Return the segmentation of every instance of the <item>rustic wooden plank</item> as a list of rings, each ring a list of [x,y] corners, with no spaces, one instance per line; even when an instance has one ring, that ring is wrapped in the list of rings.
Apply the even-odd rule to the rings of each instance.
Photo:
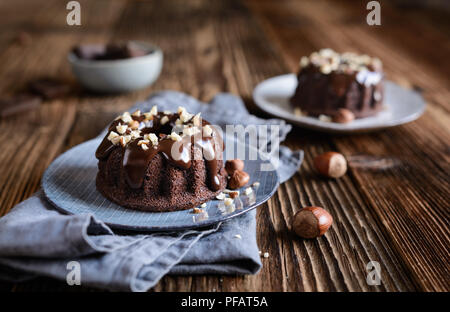
[[[315,265],[305,264],[307,272],[313,272],[309,276],[298,270],[298,260],[303,258],[301,252],[288,256],[292,249],[292,238],[287,231],[291,216],[285,212],[280,215],[278,207],[273,208],[279,202],[279,206],[288,205],[298,210],[299,204],[285,200],[280,189],[277,194],[278,202],[274,199],[268,203],[270,219],[266,216],[268,212],[265,206],[258,210],[258,222],[259,229],[258,234],[261,250],[265,250],[272,254],[269,261],[265,261],[265,265],[257,280],[256,285],[252,284],[253,289],[258,290],[270,289],[275,290],[301,290],[296,282],[295,273],[299,276],[305,274],[302,278],[307,280],[306,285],[307,289],[333,289],[333,284],[331,280],[341,272],[339,267],[327,276],[323,277],[322,272],[327,272],[329,263],[321,264],[321,259],[324,251],[312,250],[311,261]],[[269,44],[267,38],[262,35],[260,30],[248,12],[240,8],[237,12],[243,12],[240,20],[238,14],[234,14],[232,23],[224,17],[214,19],[220,26],[222,30],[220,38],[221,47],[224,51],[224,64],[233,62],[237,83],[228,83],[228,85],[237,85],[239,94],[245,98],[249,98],[255,84],[263,79],[274,75],[284,73],[286,69],[282,59],[276,54],[276,50]],[[311,140],[301,144],[291,144],[296,148],[305,146],[319,140],[326,146],[328,146],[320,136],[312,135]],[[366,262],[358,267],[355,260],[355,270],[360,272],[359,281],[365,281],[365,270],[364,266]],[[396,285],[388,285],[394,289],[413,289],[412,283],[408,281],[405,286],[400,282]],[[363,289],[368,286],[358,284],[352,285],[353,289]],[[308,251],[311,243],[302,241],[304,250]],[[390,260],[395,257],[391,254],[378,256]],[[290,142],[295,142],[297,136],[292,133]],[[346,289],[342,284],[337,285],[334,289]],[[320,278],[323,279],[318,288],[315,286]],[[286,275],[294,275],[288,283]],[[335,260],[335,255],[329,257],[330,263]],[[402,281],[401,272],[395,279]],[[347,194],[349,190],[341,189],[342,194]],[[379,238],[382,242],[387,246],[386,239]],[[399,267],[399,261],[391,267]],[[368,240],[361,245],[370,245]],[[402,268],[396,268],[397,270],[402,272]],[[307,187],[308,181],[302,186]],[[234,37],[246,39],[238,40]],[[356,234],[354,239],[358,241]],[[378,233],[372,235],[376,237]],[[284,217],[287,221],[283,222]]]
[[[51,114],[46,119],[40,116],[29,117],[31,123],[45,121],[51,125],[39,124],[37,129],[48,135],[59,128],[58,142],[46,157],[41,155],[45,142],[40,142],[37,147],[25,140],[35,125],[30,125],[23,136],[14,131],[23,120],[0,122],[0,137],[18,136],[20,143],[24,144],[19,160],[30,152],[38,169],[20,169],[16,164],[5,169],[9,176],[18,176],[22,184],[14,186],[0,177],[0,184],[17,191],[0,199],[10,206],[35,190],[43,170],[56,154],[97,135],[117,113],[124,110],[153,91],[164,89],[180,90],[206,101],[222,90],[241,95],[251,111],[259,113],[251,100],[251,93],[257,83],[269,77],[295,70],[300,56],[320,47],[329,46],[341,49],[353,46],[359,52],[372,45],[376,54],[387,60],[388,72],[391,79],[424,88],[427,98],[435,103],[423,118],[414,124],[373,135],[346,137],[324,135],[297,128],[288,136],[287,144],[291,147],[305,149],[305,162],[300,171],[289,181],[281,186],[274,197],[257,211],[257,237],[261,251],[270,253],[260,273],[254,276],[166,276],[152,291],[386,291],[427,289],[445,289],[446,262],[448,227],[446,208],[448,183],[446,177],[448,156],[442,148],[448,137],[443,129],[448,129],[448,98],[442,73],[437,66],[428,66],[423,70],[417,60],[423,54],[407,52],[408,48],[414,47],[412,37],[408,37],[406,48],[402,49],[389,37],[391,47],[385,47],[382,33],[373,35],[355,24],[359,9],[329,2],[247,2],[250,10],[239,1],[213,2],[203,0],[194,2],[176,1],[152,2],[132,1],[81,1],[86,22],[80,29],[63,27],[59,20],[65,14],[50,4],[26,15],[33,16],[31,25],[43,29],[32,34],[39,38],[37,53],[28,48],[9,46],[0,54],[0,59],[9,61],[9,65],[0,71],[0,90],[8,92],[47,70],[40,62],[48,49],[57,46],[52,53],[62,55],[77,41],[105,41],[111,39],[136,39],[156,42],[165,52],[165,63],[161,77],[152,87],[125,95],[102,97],[83,92],[63,103],[72,107],[71,119],[57,120],[63,109],[62,102],[51,102],[44,114]],[[319,178],[311,167],[314,155],[329,149],[340,150],[348,156],[359,154],[393,157],[401,165],[386,171],[352,170],[349,175],[337,181]],[[335,224],[324,237],[316,240],[300,240],[289,232],[292,215],[304,205],[323,205],[335,218]],[[15,291],[45,290],[91,290],[84,287],[69,287],[63,283],[45,278],[14,286]],[[382,285],[367,286],[365,265],[370,259],[382,263]],[[53,61],[48,70],[68,78],[69,70],[63,59]],[[18,147],[9,143],[0,155],[1,162],[9,162]],[[421,72],[414,79],[405,79],[405,66]],[[20,23],[12,18],[0,23],[19,30]],[[427,263],[430,251],[443,246],[431,263],[436,269]],[[15,58],[15,54],[27,59],[24,67]],[[423,134],[423,130],[443,134],[439,136]],[[427,251],[423,257],[417,254],[417,247]],[[438,32],[432,38],[445,38],[445,33]],[[413,237],[421,237],[421,244],[415,244]],[[431,57],[440,56],[441,52],[431,52]],[[423,233],[431,236],[433,240],[422,238]],[[401,34],[402,28],[398,25],[397,34]],[[391,196],[393,189],[399,196]],[[0,10],[7,6],[2,2]],[[444,235],[436,236],[440,230]]]
[[[48,165],[65,147],[67,136],[70,132],[76,118],[78,98],[73,95],[65,98],[44,102],[39,109],[16,116],[0,119],[0,129],[2,141],[2,153],[0,153],[0,169],[2,173],[0,177],[0,215],[4,215],[17,203],[28,197],[39,188],[41,176]],[[54,0],[43,3],[26,1],[26,4],[2,2],[0,9],[3,17],[0,23],[13,34],[22,31],[26,31],[31,34],[32,44],[23,46],[12,41],[0,38],[1,42],[7,43],[0,50],[2,65],[0,69],[0,93],[5,94],[12,94],[24,88],[29,81],[41,76],[55,76],[65,79],[70,79],[70,70],[65,56],[70,48],[82,38],[83,29],[71,28],[65,24],[66,7],[61,7],[59,1]],[[84,21],[94,23],[96,32],[108,31],[107,26],[120,15],[120,9],[124,2],[115,2],[110,6],[108,1],[97,1],[93,4],[81,1],[93,15],[86,15]],[[68,286],[64,283],[53,281],[49,284],[39,280],[15,285],[14,291],[27,290],[60,289]],[[101,11],[103,17],[100,23],[97,17]],[[10,283],[1,283],[2,287],[10,287]],[[85,125],[87,131],[92,130],[91,126]],[[95,40],[97,33],[90,37]],[[20,8],[20,14],[14,13]],[[90,39],[87,35],[83,39]]]
[[[422,42],[415,40],[398,40],[398,36],[403,33],[397,25],[390,27],[390,21],[385,19],[387,26],[378,28],[375,35],[368,26],[355,27],[355,23],[365,23],[351,19],[358,17],[352,4],[346,3],[345,8],[333,3],[333,10],[328,9],[332,4],[326,1],[313,1],[305,2],[285,1],[283,6],[273,6],[270,2],[259,3],[248,1],[249,6],[258,14],[261,23],[272,39],[278,43],[280,48],[289,58],[289,67],[291,71],[296,71],[298,57],[320,47],[330,47],[340,50],[348,49],[375,54],[384,61],[388,78],[424,88],[425,95],[431,102],[425,115],[418,121],[412,124],[370,135],[332,137],[338,149],[348,156],[357,154],[374,155],[398,160],[398,165],[390,170],[376,171],[353,169],[351,174],[355,179],[355,186],[360,192],[376,222],[382,226],[380,230],[388,234],[387,240],[401,257],[401,263],[406,266],[415,283],[425,290],[444,290],[449,288],[448,274],[449,270],[448,260],[449,252],[448,211],[448,141],[448,99],[446,86],[448,82],[448,72],[439,67],[430,66],[432,58],[441,57],[449,51],[445,46],[441,51],[427,54],[428,48],[435,38],[443,35],[436,32]],[[305,38],[313,46],[292,43],[297,34],[300,39]],[[420,46],[420,56],[410,51],[417,51],[416,46]],[[391,10],[389,17],[393,18],[399,16]],[[350,20],[354,23],[342,24],[344,20]],[[412,71],[415,75],[408,75]]]
[[[3,162],[4,169],[0,184],[2,207],[0,214],[4,214],[17,202],[27,197],[38,188],[41,174],[61,148],[72,126],[76,112],[77,97],[45,101],[39,110],[12,117],[2,119],[0,123],[0,129],[5,140],[3,145],[4,151],[1,155]],[[66,58],[66,54],[74,44],[78,42],[83,31],[70,28],[66,25],[64,31],[61,30],[61,23],[54,20],[65,20],[66,11],[48,0],[45,6],[29,6],[32,14],[24,14],[30,18],[26,26],[30,27],[40,25],[40,31],[33,34],[34,45],[24,47],[11,43],[5,51],[0,56],[4,65],[0,70],[1,83],[0,90],[3,94],[11,94],[24,88],[29,81],[41,76],[57,76],[63,78],[69,77],[69,68]],[[116,11],[120,11],[120,6],[114,4],[115,11],[109,13],[104,1],[94,8],[103,13],[105,24],[111,23],[117,15]],[[48,57],[48,51],[52,51],[52,58]],[[96,24],[98,19],[91,18]]]

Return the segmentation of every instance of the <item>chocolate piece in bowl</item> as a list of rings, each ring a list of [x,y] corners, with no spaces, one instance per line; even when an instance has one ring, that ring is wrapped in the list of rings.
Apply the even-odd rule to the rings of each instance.
[[[136,44],[132,42],[128,42],[124,43],[118,43],[98,44],[85,44],[79,45],[73,48],[73,53],[79,58],[85,60],[101,61],[102,60],[116,60],[139,57],[152,53],[152,50],[147,50]]]
[[[298,73],[298,85],[294,94],[290,100],[292,106],[311,116],[335,116],[339,109],[347,109],[357,118],[361,118],[371,116],[383,109],[383,79],[382,64],[380,60],[366,55],[360,55],[353,53],[344,53],[340,54],[330,49],[323,49],[313,53],[308,57],[302,57],[300,63],[300,69]]]
[[[212,128],[204,119],[200,125],[195,123],[196,116],[188,113],[184,108],[180,107],[177,113],[159,112],[155,105],[149,112],[143,113],[139,111],[132,114],[127,112],[117,118],[110,126],[107,134],[96,151],[99,169],[96,181],[97,189],[106,197],[124,207],[146,211],[172,211],[192,208],[213,199],[225,189],[227,176],[221,155],[223,154],[223,143],[219,133],[214,130],[209,136],[202,135],[202,129],[206,127]],[[132,129],[129,125],[134,125],[136,121],[140,123],[138,129]]]
[[[143,49],[139,46],[133,43],[133,42],[129,42],[127,46],[127,52],[129,56],[131,58],[144,56],[153,52],[152,50],[148,51]]]
[[[94,60],[100,55],[101,55],[105,54],[106,48],[106,46],[102,44],[85,44],[83,45],[79,45],[73,48],[73,52],[78,58],[86,60]]]

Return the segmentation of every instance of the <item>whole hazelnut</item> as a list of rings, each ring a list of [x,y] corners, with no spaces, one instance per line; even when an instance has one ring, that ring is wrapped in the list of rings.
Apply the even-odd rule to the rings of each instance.
[[[332,216],[324,209],[320,207],[305,207],[299,211],[295,214],[292,223],[292,228],[295,233],[299,236],[305,238],[314,238],[322,235],[329,229],[332,224],[333,220]]]
[[[241,171],[244,169],[244,163],[242,160],[238,159],[235,159],[231,160],[227,160],[225,164],[225,168],[228,174],[231,175],[232,175],[234,171],[238,170]]]
[[[332,120],[333,122],[340,123],[347,123],[352,122],[355,118],[355,116],[353,112],[349,110],[344,108],[341,108],[333,115]]]
[[[318,172],[323,175],[328,177],[337,178],[341,177],[346,173],[347,169],[347,162],[345,158],[342,154],[335,152],[326,152],[326,153],[316,156],[314,160],[314,165]]]
[[[248,183],[250,178],[248,174],[247,173],[243,171],[235,170],[231,175],[228,181],[228,188],[231,189],[237,189],[247,184]]]

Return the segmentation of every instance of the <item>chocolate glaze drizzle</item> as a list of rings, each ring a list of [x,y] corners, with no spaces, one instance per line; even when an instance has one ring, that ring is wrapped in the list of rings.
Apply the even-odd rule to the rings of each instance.
[[[119,148],[124,149],[122,162],[127,184],[132,188],[137,189],[142,187],[147,168],[151,160],[160,152],[168,162],[180,169],[186,170],[191,167],[191,154],[192,146],[198,147],[202,150],[207,170],[208,178],[207,184],[211,190],[216,191],[220,189],[220,184],[218,162],[218,158],[220,158],[224,149],[223,142],[219,134],[213,129],[213,133],[211,137],[202,137],[201,133],[193,136],[185,136],[179,141],[175,141],[167,137],[175,126],[175,121],[179,118],[179,114],[174,114],[166,115],[162,113],[158,113],[152,120],[145,120],[144,116],[132,116],[133,120],[139,121],[139,130],[141,130],[141,137],[130,142],[123,147],[119,144],[115,145],[107,138],[110,131],[114,131],[121,120],[116,120],[110,125],[108,133],[99,146],[96,152],[97,159],[105,159],[114,149]],[[159,138],[158,145],[153,146],[149,143],[149,147],[146,151],[137,143],[143,139],[143,134],[155,133]],[[162,126],[161,121],[162,116],[167,116],[170,120]],[[202,126],[210,124],[206,121],[202,120]]]

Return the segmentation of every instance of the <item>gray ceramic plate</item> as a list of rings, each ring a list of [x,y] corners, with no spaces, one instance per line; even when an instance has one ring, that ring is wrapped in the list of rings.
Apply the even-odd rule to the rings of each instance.
[[[79,145],[59,156],[47,169],[43,177],[42,184],[45,195],[54,205],[58,210],[70,214],[92,213],[97,218],[114,228],[143,231],[163,231],[187,229],[208,226],[237,216],[257,207],[269,199],[277,189],[279,181],[276,171],[260,171],[260,165],[265,162],[261,160],[245,161],[245,169],[249,174],[251,178],[249,185],[256,181],[260,183],[258,187],[252,186],[253,192],[248,196],[241,190],[241,194],[235,201],[235,205],[226,207],[221,200],[212,200],[207,203],[204,214],[194,214],[189,210],[162,213],[142,212],[124,208],[110,201],[101,195],[96,189],[95,182],[97,171],[97,160],[94,155],[97,147],[100,143],[100,139],[94,139]]]
[[[289,99],[294,93],[297,86],[297,79],[295,74],[288,74],[271,78],[264,81],[257,85],[253,93],[253,98],[258,107],[270,114],[288,121],[302,127],[309,128],[324,132],[339,133],[352,133],[374,131],[407,123],[416,119],[422,115],[425,109],[426,104],[421,95],[417,92],[403,88],[395,83],[388,81],[385,82],[385,95],[384,100],[385,110],[379,113],[375,116],[359,119],[347,124],[342,124],[322,121],[316,118],[304,116],[295,116],[293,109],[289,104]]]

